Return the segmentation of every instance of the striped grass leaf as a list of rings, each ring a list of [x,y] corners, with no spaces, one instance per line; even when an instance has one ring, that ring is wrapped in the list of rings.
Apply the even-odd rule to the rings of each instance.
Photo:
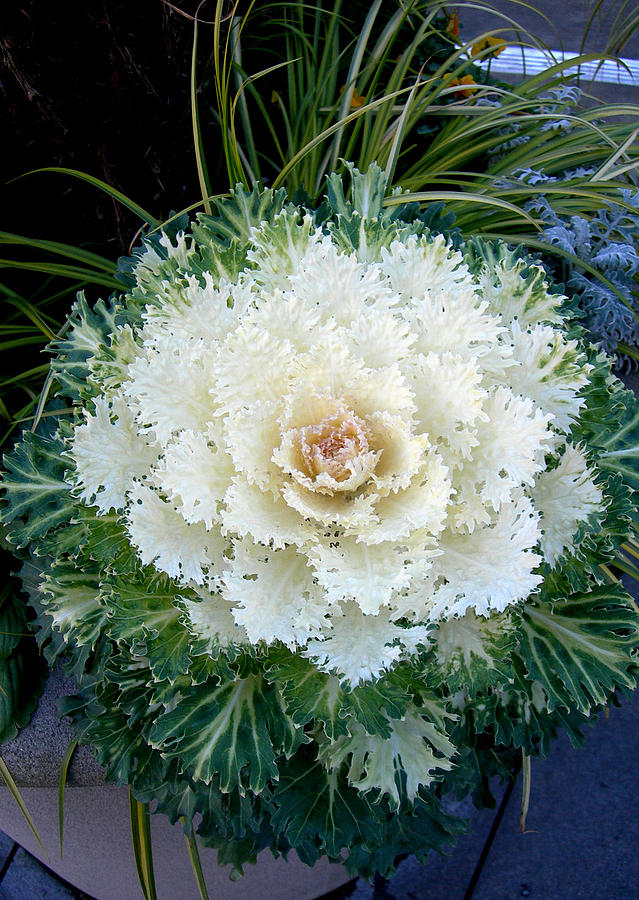
[[[63,759],[60,765],[58,776],[58,821],[60,858],[63,858],[64,813],[64,802],[65,790],[70,762],[78,743],[76,739],[72,738],[68,745]]]
[[[42,167],[22,174],[18,178],[23,178],[33,174],[49,172],[71,176],[87,183],[100,190],[122,205],[145,222],[153,227],[158,225],[159,221],[152,215],[124,194],[109,184],[87,173],[74,169],[62,167]]]
[[[192,822],[188,822],[183,815],[181,821],[183,827],[185,840],[192,868],[196,881],[201,900],[209,900],[209,896],[202,868],[198,846]]]
[[[50,859],[41,839],[34,821],[26,806],[23,798],[4,760],[0,756],[0,775],[4,781],[22,814],[29,828],[33,834],[47,861]]]
[[[129,801],[130,821],[133,851],[140,884],[145,900],[157,900],[157,896],[153,865],[152,846],[149,809],[147,804],[142,804],[135,799],[131,791],[129,791]]]

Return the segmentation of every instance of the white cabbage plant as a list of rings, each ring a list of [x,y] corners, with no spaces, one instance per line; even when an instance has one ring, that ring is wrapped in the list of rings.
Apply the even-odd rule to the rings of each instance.
[[[154,796],[173,819],[202,812],[201,837],[238,867],[267,845],[277,852],[293,847],[310,864],[321,854],[343,858],[354,872],[391,872],[396,855],[443,847],[460,825],[440,805],[446,791],[476,793],[492,774],[511,775],[518,754],[541,754],[560,723],[573,734],[617,689],[634,687],[639,618],[609,566],[631,526],[636,454],[628,451],[636,425],[634,399],[610,373],[610,359],[584,341],[571,301],[546,282],[543,268],[502,243],[437,233],[415,206],[401,206],[401,194],[384,208],[385,178],[375,166],[364,176],[353,169],[350,200],[334,175],[321,207],[293,205],[282,192],[239,189],[191,226],[151,235],[121,269],[125,292],[92,309],[79,296],[67,338],[56,344],[51,376],[58,392],[36,432],[28,432],[6,462],[4,518],[10,540],[26,560],[24,574],[45,654],[68,658],[85,702],[70,704],[84,740],[94,742],[111,778],[129,782],[142,799]]]

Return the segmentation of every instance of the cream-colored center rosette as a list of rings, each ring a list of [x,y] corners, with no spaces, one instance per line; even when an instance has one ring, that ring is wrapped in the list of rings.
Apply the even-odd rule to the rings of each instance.
[[[570,544],[577,525],[602,501],[578,448],[565,443],[588,373],[575,345],[557,327],[556,298],[541,283],[498,265],[473,278],[460,252],[453,251],[440,236],[391,241],[372,262],[340,251],[331,237],[286,211],[252,232],[247,265],[233,284],[190,273],[188,241],[165,245],[182,266],[180,278],[152,292],[140,329],[119,336],[129,355],[123,379],[108,381],[85,421],[76,427],[72,448],[79,494],[102,512],[119,510],[140,560],[182,583],[190,629],[223,642],[282,642],[353,684],[376,676],[402,656],[427,643],[428,623],[466,613],[488,615],[526,598],[539,586],[542,552],[551,564]],[[571,512],[553,510],[553,497],[564,485],[572,500]],[[154,259],[142,258],[137,274],[142,287]],[[568,461],[546,473],[548,452]],[[289,235],[287,244],[272,239],[277,229]]]

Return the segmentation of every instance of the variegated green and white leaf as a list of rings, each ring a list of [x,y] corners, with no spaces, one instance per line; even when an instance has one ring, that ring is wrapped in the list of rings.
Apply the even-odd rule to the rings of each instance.
[[[558,311],[563,299],[562,295],[549,293],[545,272],[541,265],[534,265],[521,258],[519,250],[510,248],[506,244],[476,239],[467,242],[465,255],[470,268],[477,276],[480,293],[489,304],[492,312],[500,314],[505,324],[509,324],[515,319],[522,328],[540,323],[558,323],[562,321]]]
[[[46,535],[49,530],[73,517],[74,503],[69,486],[64,479],[65,470],[69,468],[69,463],[62,455],[65,446],[55,438],[30,432],[25,432],[20,443],[4,459],[5,471],[2,477],[2,484],[7,502],[2,506],[2,520],[7,526],[7,541],[20,548]]]
[[[333,741],[337,736],[347,734],[347,728],[345,720],[344,693],[336,676],[320,673],[310,661],[283,648],[275,648],[270,652],[266,674],[267,678],[278,683],[286,708],[287,713],[298,726],[302,727],[310,721],[321,723],[328,738]]]
[[[427,657],[426,670],[427,682],[434,687],[444,686],[452,693],[462,690],[467,691],[471,696],[486,690],[490,685],[507,683],[511,676],[511,655],[517,645],[518,637],[517,629],[518,617],[510,611],[503,613],[492,613],[489,617],[478,616],[470,609],[465,615],[442,622],[433,634],[435,645]]]
[[[529,600],[523,609],[520,650],[531,677],[539,681],[548,696],[548,706],[551,711],[559,706],[574,707],[586,715],[594,705],[606,704],[610,692],[620,688],[634,689],[636,661],[632,654],[639,645],[639,613],[633,601],[619,585],[597,587],[588,593],[575,594],[562,601]]]
[[[276,680],[281,689],[287,712],[298,727],[310,721],[320,722],[330,740],[348,733],[348,720],[354,718],[367,732],[391,736],[389,720],[401,717],[411,700],[412,696],[403,680],[401,671],[395,671],[374,682],[362,684],[349,691],[343,690],[337,677],[319,671],[311,662],[282,648],[270,651],[267,672],[268,680]]]
[[[283,772],[274,793],[276,808],[271,821],[276,833],[282,834],[294,846],[320,841],[329,857],[338,858],[343,848],[359,842],[375,839],[377,830],[376,819],[373,805],[367,797],[348,785],[344,776],[336,771],[329,771],[315,759],[315,753],[302,748]]]
[[[139,561],[137,555],[119,518],[115,513],[99,515],[95,514],[94,510],[81,507],[77,510],[77,518],[85,529],[78,545],[83,555],[102,564],[105,569],[116,568],[121,575],[132,573],[139,567]]]
[[[197,781],[209,782],[219,773],[221,790],[227,792],[237,788],[247,788],[259,794],[270,779],[277,779],[278,771],[275,761],[276,755],[271,737],[273,726],[272,688],[268,687],[258,675],[249,676],[218,685],[210,681],[189,690],[174,707],[159,717],[150,735],[151,744],[168,759],[178,757],[185,770]]]
[[[51,621],[52,630],[59,632],[65,644],[93,649],[106,622],[107,611],[101,596],[99,569],[92,570],[86,567],[82,569],[77,568],[72,561],[56,561],[46,572],[41,585],[43,610]]]
[[[137,579],[114,578],[106,585],[105,596],[108,605],[112,639],[126,642],[136,654],[147,656],[154,677],[159,680],[166,679],[172,682],[180,675],[187,672],[190,660],[188,653],[189,635],[181,620],[183,612],[176,604],[176,593],[167,577],[156,574],[146,577],[142,573]]]
[[[62,384],[62,393],[73,398],[83,397],[91,393],[87,380],[89,359],[98,355],[109,346],[109,336],[116,330],[118,309],[116,304],[100,299],[92,309],[87,302],[84,293],[79,292],[70,317],[70,329],[66,337],[54,343],[52,347],[57,353],[52,367],[57,379]]]
[[[239,184],[229,193],[231,197],[216,199],[216,215],[199,214],[197,219],[206,231],[208,241],[218,243],[237,242],[241,244],[248,242],[252,228],[264,221],[270,220],[282,210],[287,197],[287,190],[260,189],[256,184],[250,192]],[[196,238],[201,239],[204,235],[197,231]]]
[[[372,163],[365,173],[361,173],[352,163],[346,163],[351,176],[351,202],[346,200],[342,178],[334,173],[327,177],[327,198],[330,205],[336,215],[349,216],[355,211],[362,217],[372,219],[381,217],[383,212],[383,203],[387,186],[387,179],[385,173],[376,163]]]
[[[618,426],[604,442],[604,448],[597,461],[599,468],[621,474],[625,483],[635,491],[639,491],[639,410],[633,392],[624,392],[619,394],[619,398],[624,404],[624,413]]]
[[[349,725],[350,735],[322,748],[321,757],[331,770],[338,769],[350,757],[348,782],[362,792],[374,789],[387,796],[392,807],[398,808],[403,795],[411,802],[415,800],[420,786],[427,786],[436,780],[440,780],[443,772],[452,768],[451,758],[457,751],[445,732],[445,718],[451,718],[436,701],[424,701],[420,707],[412,705],[402,718],[389,721],[390,736],[385,738],[377,734],[369,735],[356,721]]]

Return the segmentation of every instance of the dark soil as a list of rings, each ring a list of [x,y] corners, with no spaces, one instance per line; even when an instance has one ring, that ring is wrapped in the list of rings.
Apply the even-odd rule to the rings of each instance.
[[[87,4],[54,4],[40,0],[28,0],[17,4],[7,3],[0,15],[0,119],[4,182],[37,167],[60,166],[82,170],[114,186],[159,218],[198,199],[199,193],[194,157],[190,108],[190,76],[193,23],[160,0],[139,0],[135,4],[116,0]],[[2,187],[3,229],[78,243],[85,242],[111,258],[126,252],[139,221],[94,188],[59,174],[37,174]],[[210,28],[201,27],[199,70],[205,83],[210,73]],[[212,112],[207,102],[202,102],[202,117],[207,134],[214,128]],[[183,2],[184,13],[193,14],[196,2]],[[215,176],[216,159],[208,161]]]

